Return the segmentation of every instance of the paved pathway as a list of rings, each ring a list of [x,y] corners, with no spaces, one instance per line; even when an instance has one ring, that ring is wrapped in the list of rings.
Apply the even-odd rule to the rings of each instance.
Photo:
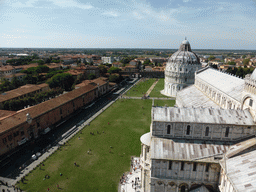
[[[154,100],[152,99],[159,100],[174,100],[176,99],[171,97],[169,98],[152,97],[148,97],[145,99],[150,99]],[[119,98],[123,99],[121,98],[126,99],[143,99],[143,97],[133,97],[123,96]]]
[[[157,83],[158,83],[159,79],[157,79],[157,82],[156,80],[148,90],[146,93],[146,96],[150,96],[149,95],[154,88]]]
[[[125,175],[121,185],[121,192],[141,192],[141,176],[140,161],[139,157],[135,157],[134,156],[132,165],[133,164],[131,172],[130,172],[126,175]],[[135,182],[136,180],[136,184],[135,186]]]

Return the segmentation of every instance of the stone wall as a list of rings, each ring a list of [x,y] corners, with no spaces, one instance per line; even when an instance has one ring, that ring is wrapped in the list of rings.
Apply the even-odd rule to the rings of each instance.
[[[152,191],[180,191],[183,184],[187,186],[184,187],[188,190],[192,188],[193,186],[201,184],[205,184],[214,188],[216,188],[218,184],[219,178],[220,165],[215,163],[195,162],[178,161],[158,160],[152,160],[151,177],[151,187]]]
[[[152,135],[154,136],[173,139],[176,138],[197,139],[219,141],[217,140],[226,141],[241,140],[241,139],[249,137],[255,135],[255,126],[232,125],[214,124],[195,123],[173,122],[163,122],[153,121],[152,126]],[[170,126],[170,133],[167,132],[168,126]]]

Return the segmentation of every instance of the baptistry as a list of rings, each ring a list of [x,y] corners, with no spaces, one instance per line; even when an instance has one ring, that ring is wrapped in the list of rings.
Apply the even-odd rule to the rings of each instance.
[[[199,57],[193,52],[192,53],[191,47],[189,41],[185,39],[180,46],[179,50],[172,55],[169,59],[166,66],[165,73],[165,85],[164,90],[161,91],[161,93],[167,96],[177,97],[176,96],[178,91],[190,85],[194,84],[195,71],[201,69],[201,65]]]

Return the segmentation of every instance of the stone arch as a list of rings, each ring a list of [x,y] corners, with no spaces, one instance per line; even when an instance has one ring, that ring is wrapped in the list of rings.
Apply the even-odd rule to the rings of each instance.
[[[244,110],[248,108],[244,108],[245,101],[248,99],[252,99],[251,95],[247,94],[242,98],[242,103],[241,101],[242,105],[242,109]]]
[[[214,191],[214,188],[212,184],[204,184],[204,185],[208,190],[213,191]]]
[[[179,192],[187,192],[189,187],[190,186],[186,183],[183,183],[179,185]]]
[[[192,184],[190,187],[190,190],[193,190],[201,186],[200,184],[194,184],[196,183]]]

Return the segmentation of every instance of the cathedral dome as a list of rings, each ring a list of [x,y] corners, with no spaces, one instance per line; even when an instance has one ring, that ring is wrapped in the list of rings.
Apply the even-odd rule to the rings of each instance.
[[[254,69],[253,73],[251,75],[251,79],[256,80],[256,70]]]
[[[179,50],[172,55],[169,59],[168,62],[176,63],[193,64],[199,64],[200,62],[200,61],[197,55],[193,52],[192,52],[190,44],[188,40],[184,40],[180,46]]]

